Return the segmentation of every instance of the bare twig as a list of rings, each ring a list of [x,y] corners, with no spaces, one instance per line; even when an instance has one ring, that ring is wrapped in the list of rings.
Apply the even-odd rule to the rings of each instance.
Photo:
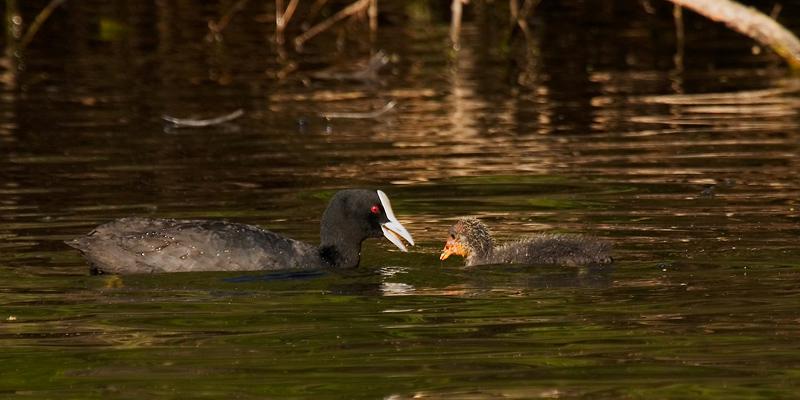
[[[284,42],[283,32],[280,28],[283,18],[284,8],[284,0],[275,0],[275,13],[276,31],[275,36],[276,34],[276,43],[280,46],[282,46]]]
[[[371,56],[366,65],[357,70],[344,72],[338,72],[334,70],[325,70],[310,74],[310,77],[321,80],[357,81],[362,82],[377,82],[379,79],[379,73],[382,68],[389,64],[391,58],[382,50],[380,50]]]
[[[21,19],[19,15],[19,8],[16,0],[6,0],[5,9],[4,21],[6,39],[4,52],[2,57],[0,57],[0,66],[3,70],[0,74],[0,83],[8,87],[16,87],[18,68],[18,54],[17,49],[18,41],[21,35]]]
[[[674,4],[673,13],[673,17],[675,22],[676,40],[676,52],[673,59],[676,69],[679,72],[683,71],[684,59],[685,35],[682,7],[680,5]]]
[[[518,0],[509,0],[509,4],[510,18],[511,21],[515,21],[518,19],[519,11],[519,5]]]
[[[284,28],[286,27],[293,16],[293,15],[296,10],[299,0],[290,0],[290,2],[286,10],[283,15],[282,21],[282,25]]]
[[[308,30],[309,25],[308,24],[315,19],[317,15],[327,1],[328,0],[315,0],[314,4],[310,8],[307,14],[306,21],[303,25],[303,30]]]
[[[528,18],[531,11],[537,7],[541,0],[525,0],[519,14],[519,20],[524,21]]]
[[[324,112],[318,114],[327,119],[372,119],[377,118],[381,116],[392,109],[396,106],[396,102],[397,101],[393,100],[388,102],[385,106],[380,109],[368,112],[333,112],[326,113]]]
[[[776,3],[773,7],[769,15],[773,19],[777,19],[781,12],[783,7],[781,3]]]
[[[217,117],[209,119],[200,119],[178,118],[166,115],[162,115],[162,119],[173,124],[176,128],[187,127],[206,127],[220,124],[234,120],[244,115],[244,110],[238,108],[236,111]]]
[[[640,3],[645,12],[646,12],[651,15],[656,14],[656,10],[650,0],[640,0]]]
[[[377,5],[378,0],[371,0],[368,8],[367,13],[369,17],[370,39],[373,40],[375,39],[375,35],[377,31],[378,25],[378,3]]]
[[[281,81],[286,79],[287,77],[298,69],[297,63],[289,61],[275,74],[275,78]]]
[[[26,31],[19,43],[18,50],[24,50],[34,37],[44,22],[46,21],[56,8],[67,0],[51,0],[46,7],[39,12],[39,13]]]
[[[236,13],[242,10],[249,0],[239,0],[224,15],[217,21],[208,21],[208,28],[213,32],[215,36],[221,34],[228,26]]]
[[[541,0],[525,0],[520,10],[516,19],[516,23],[525,34],[528,35],[529,31],[527,20],[531,11],[537,7]]]
[[[357,0],[327,19],[309,28],[306,32],[294,39],[295,48],[300,51],[305,43],[306,42],[320,33],[328,29],[335,24],[345,18],[366,10],[372,0]]]
[[[16,47],[22,34],[22,19],[19,12],[18,4],[16,0],[6,0],[6,4],[4,20],[4,25],[6,29],[6,56],[10,57],[12,53],[16,51]]]
[[[285,42],[284,32],[296,10],[299,0],[291,0],[285,10],[282,8],[283,0],[276,0],[276,43],[282,46]]]
[[[463,9],[463,5],[466,0],[452,0],[451,7],[451,24],[450,37],[452,45],[454,50],[460,50],[460,36],[461,24]]]

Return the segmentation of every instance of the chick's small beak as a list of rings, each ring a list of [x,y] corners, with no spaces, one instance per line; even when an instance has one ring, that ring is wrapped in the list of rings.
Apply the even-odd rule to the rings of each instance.
[[[440,260],[446,260],[450,255],[454,254],[462,256],[466,256],[466,252],[464,248],[459,241],[453,238],[449,238],[446,243],[444,247],[440,256]]]

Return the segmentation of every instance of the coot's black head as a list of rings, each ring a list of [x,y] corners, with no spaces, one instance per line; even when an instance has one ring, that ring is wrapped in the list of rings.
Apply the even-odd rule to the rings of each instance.
[[[336,245],[343,247],[356,245],[360,246],[361,242],[368,238],[376,238],[385,237],[403,251],[408,251],[401,238],[414,245],[413,238],[403,225],[397,220],[392,209],[388,196],[380,190],[349,189],[337,192],[331,200],[323,215],[321,223],[321,246]]]
[[[471,257],[483,258],[491,253],[493,248],[493,240],[488,227],[479,220],[475,218],[461,218],[450,228],[448,238],[440,256],[440,260],[444,260],[453,254],[461,256],[466,258]]]

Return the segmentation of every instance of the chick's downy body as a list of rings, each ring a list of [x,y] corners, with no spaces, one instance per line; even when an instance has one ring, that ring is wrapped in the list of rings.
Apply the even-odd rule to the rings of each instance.
[[[595,265],[608,264],[612,262],[610,243],[586,236],[561,234],[537,234],[497,246],[487,226],[479,220],[474,218],[461,218],[450,228],[448,240],[439,259],[443,260],[454,254],[463,256],[467,266],[492,264],[552,264],[570,266]]]

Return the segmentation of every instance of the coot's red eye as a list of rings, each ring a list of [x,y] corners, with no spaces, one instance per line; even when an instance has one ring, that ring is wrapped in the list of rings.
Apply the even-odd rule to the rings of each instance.
[[[378,205],[373,205],[371,208],[370,212],[377,215],[380,214],[380,209]]]

